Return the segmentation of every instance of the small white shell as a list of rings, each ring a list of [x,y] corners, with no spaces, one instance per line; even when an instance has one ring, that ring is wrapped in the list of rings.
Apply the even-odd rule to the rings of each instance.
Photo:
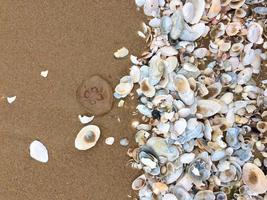
[[[109,137],[105,139],[105,143],[108,145],[112,145],[115,141],[115,138],[113,137]]]
[[[30,156],[34,159],[38,161],[43,163],[47,163],[48,161],[48,152],[45,146],[39,141],[36,140],[34,141],[30,144],[29,150],[30,148]]]
[[[45,78],[48,76],[48,72],[50,71],[47,70],[43,70],[45,71],[41,71],[40,75]]]
[[[197,24],[200,20],[205,10],[205,0],[187,0],[186,3],[191,3],[192,5],[190,9],[185,9],[185,11],[190,11],[194,14],[191,16],[193,17],[187,18],[187,22],[191,23],[192,24]],[[187,4],[183,5],[186,6],[186,5]]]
[[[90,125],[83,127],[78,134],[75,140],[75,148],[79,150],[87,150],[95,146],[100,137],[100,130],[98,126],[94,125]]]
[[[192,162],[195,158],[195,154],[193,153],[185,153],[183,154],[179,157],[179,158],[181,162],[181,163],[186,164],[188,164]]]
[[[197,103],[197,113],[201,114],[204,117],[209,117],[215,115],[217,113],[221,110],[221,106],[217,101],[213,100],[199,100]]]
[[[129,140],[128,139],[124,137],[125,138],[120,139],[120,145],[123,146],[128,146],[129,144]]]
[[[16,100],[16,96],[11,96],[13,97],[8,97],[6,98],[8,103],[11,104]]]
[[[81,123],[83,124],[87,124],[93,120],[94,118],[94,116],[89,117],[84,115],[78,115],[78,117]]]
[[[121,49],[117,50],[114,54],[115,58],[122,58],[126,57],[129,53],[129,50],[127,48],[123,47]]]
[[[162,198],[162,200],[178,200],[176,196],[174,194],[169,193],[165,194]]]
[[[178,136],[184,133],[185,130],[187,126],[187,121],[183,118],[181,118],[175,122],[174,125],[174,130],[176,135]]]
[[[237,34],[241,29],[241,23],[239,22],[232,22],[228,24],[226,28],[226,32],[228,36],[233,36]]]
[[[130,83],[122,82],[124,83],[120,83],[116,86],[115,91],[115,92],[121,96],[121,97],[125,97],[130,94],[130,93],[133,88],[133,84],[131,83]]]

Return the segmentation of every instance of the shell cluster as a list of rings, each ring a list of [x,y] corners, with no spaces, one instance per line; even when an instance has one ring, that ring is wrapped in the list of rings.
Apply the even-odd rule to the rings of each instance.
[[[132,184],[132,189],[138,191],[139,199],[144,200],[158,199],[163,200],[225,200],[229,199],[246,200],[267,199],[267,180],[266,176],[267,168],[267,92],[266,85],[260,84],[257,78],[260,74],[263,67],[266,67],[267,53],[267,34],[266,1],[260,0],[135,0],[138,9],[143,10],[148,19],[148,23],[144,25],[143,34],[149,49],[138,58],[131,57],[132,65],[129,75],[122,77],[115,90],[114,98],[121,99],[133,94],[132,91],[135,87],[139,102],[136,108],[142,116],[142,122],[135,124],[136,132],[135,139],[138,147],[127,151],[131,158],[129,162],[132,167],[143,171],[143,174],[135,179]]]

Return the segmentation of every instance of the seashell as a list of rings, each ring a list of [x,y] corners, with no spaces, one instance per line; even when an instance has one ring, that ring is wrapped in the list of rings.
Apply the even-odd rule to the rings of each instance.
[[[216,200],[227,200],[227,195],[223,192],[220,192],[216,193]]]
[[[146,184],[146,178],[145,174],[143,174],[141,175],[135,179],[132,183],[132,189],[135,190],[139,190],[143,188]]]
[[[210,52],[215,54],[218,53],[219,46],[211,41],[210,40],[209,48]]]
[[[230,50],[230,56],[239,56],[242,52],[244,48],[244,45],[241,43],[236,43],[234,44],[233,44]]]
[[[263,43],[262,35],[263,31],[263,28],[257,23],[254,22],[249,25],[247,34],[247,38],[249,42],[259,44]]]
[[[94,125],[88,125],[84,127],[83,127],[80,131],[76,137],[75,142],[75,148],[79,150],[87,150],[95,146],[100,137],[100,130],[98,126]]]
[[[203,23],[199,23],[192,26],[191,27],[185,23],[184,26],[184,28],[182,32],[179,37],[181,40],[190,41],[194,41],[201,37],[204,33],[206,31],[205,24]]]
[[[91,122],[94,118],[94,116],[89,117],[84,115],[78,115],[78,117],[81,123],[83,124],[87,124]]]
[[[239,135],[239,129],[237,128],[228,128],[226,135],[226,141],[228,145],[234,149],[239,149],[241,145],[240,145],[238,137]]]
[[[175,11],[171,18],[172,18],[173,25],[171,30],[170,35],[171,39],[176,40],[178,39],[182,32],[184,28],[184,23],[185,25],[183,14],[181,10],[176,10],[178,11]]]
[[[178,73],[185,76],[185,77],[190,78],[190,77],[195,78],[199,76],[200,75],[200,71],[197,67],[196,65],[186,62],[183,65],[181,71],[180,69]]]
[[[220,99],[221,100],[226,104],[228,105],[229,104],[233,102],[234,97],[233,93],[229,92],[227,92],[223,94]]]
[[[139,7],[145,6],[144,5],[146,1],[147,0],[135,0],[136,5]]]
[[[123,47],[121,49],[117,50],[114,54],[115,58],[122,58],[126,57],[129,53],[129,50],[127,48]]]
[[[205,138],[209,141],[211,141],[211,136],[212,138],[211,134],[212,136],[212,128],[210,123],[209,120],[205,120],[204,123],[205,124],[204,129],[204,134]]]
[[[198,191],[194,197],[194,200],[215,200],[215,196],[211,190],[201,190],[203,191]]]
[[[138,131],[135,135],[135,140],[136,142],[139,146],[144,145],[147,139],[150,135],[150,133],[148,133],[148,132],[144,130],[142,130]]]
[[[258,4],[264,2],[264,0],[246,0],[246,2],[245,0],[246,4],[251,5]]]
[[[173,11],[173,12],[177,10],[184,5],[183,4],[180,0],[172,0],[171,2],[170,0],[169,6],[171,11]]]
[[[232,162],[229,167],[229,169],[225,169],[224,171],[220,172],[218,176],[221,181],[221,185],[226,186],[233,185],[238,181],[240,180],[241,176],[241,168],[238,164],[234,164]]]
[[[204,96],[202,97],[206,99],[211,99],[217,97],[221,92],[222,88],[222,84],[219,82],[217,82],[213,84],[208,86],[207,88],[208,92],[208,94]]]
[[[140,150],[138,156],[139,159],[142,164],[147,167],[146,170],[147,172],[151,174],[155,174],[155,175],[160,173],[158,163],[158,158],[153,150],[147,146],[144,145]]]
[[[170,127],[170,123],[159,123],[157,126],[159,132],[165,135],[169,132]]]
[[[178,136],[184,133],[185,130],[187,126],[187,121],[183,118],[181,118],[175,122],[174,125],[174,129],[176,136]]]
[[[241,25],[240,22],[232,22],[228,24],[226,28],[226,32],[228,36],[233,36],[237,34],[241,29]]]
[[[235,10],[235,17],[242,18],[244,18],[245,17],[247,13],[245,9],[241,8],[239,8]]]
[[[217,101],[213,100],[198,100],[197,103],[197,113],[201,114],[204,117],[210,117],[214,115],[220,111],[221,110],[221,106]]]
[[[195,158],[195,154],[193,153],[186,153],[182,154],[179,158],[180,162],[184,164],[188,164],[192,162]]]
[[[171,56],[166,59],[167,64],[165,66],[165,71],[167,74],[173,72],[175,70],[179,63],[178,64],[178,60],[177,57],[173,56]]]
[[[193,104],[195,99],[194,97],[194,93],[191,89],[188,81],[186,77],[182,75],[178,74],[174,79],[175,88],[179,95],[179,96],[183,102],[187,105],[191,105]]]
[[[193,54],[195,55],[193,56],[196,56],[198,58],[203,58],[208,54],[208,50],[205,48],[199,48],[195,50]]]
[[[147,107],[144,105],[139,104],[136,108],[140,113],[147,117],[151,118],[152,116],[152,110]]]
[[[251,79],[252,75],[252,69],[248,67],[246,68],[240,72],[239,73],[237,77],[237,83],[241,85],[244,84],[245,84]]]
[[[265,133],[267,130],[267,122],[261,121],[259,121],[256,126],[258,130],[262,133]]]
[[[179,154],[179,153],[178,149],[174,146],[172,146],[168,145],[165,139],[158,137],[152,137],[147,141],[146,145],[152,149],[158,156],[163,156],[167,158],[169,162],[170,161],[173,161],[178,158]]]
[[[131,67],[130,71],[130,75],[133,82],[134,83],[138,83],[140,81],[141,73],[140,68],[134,65],[134,66]]]
[[[170,191],[178,198],[176,199],[187,200],[193,200],[193,199],[189,193],[181,186],[175,186],[171,188],[170,187]]]
[[[212,0],[210,9],[209,10],[207,14],[207,17],[211,19],[212,18],[216,17],[220,12],[221,10],[221,4],[220,0]]]
[[[143,79],[140,83],[140,89],[143,94],[147,97],[152,97],[154,96],[156,91],[153,85],[150,84],[148,78]]]
[[[16,100],[16,96],[11,96],[13,97],[8,97],[6,98],[8,103],[11,104]]]
[[[129,140],[125,137],[123,138],[121,138],[119,142],[121,146],[128,146],[129,144]]]
[[[226,152],[223,150],[218,150],[214,152],[213,152],[211,156],[211,160],[214,161],[218,161],[222,159],[226,156]]]
[[[144,5],[144,9],[143,7],[145,15],[149,16],[156,17],[158,16],[160,11],[159,6],[159,1],[157,0],[146,0]]]
[[[182,8],[184,19],[187,23],[191,23],[189,22],[194,18],[195,12],[194,6],[193,3],[189,2],[186,2]]]
[[[167,16],[163,16],[161,19],[161,23],[160,28],[161,26],[161,32],[164,34],[169,34],[172,28],[172,21],[171,17]]]
[[[231,42],[225,42],[224,40],[220,40],[218,44],[219,48],[219,50],[223,52],[227,52],[231,47]]]
[[[164,193],[168,191],[168,186],[164,183],[160,182],[156,182],[152,184],[152,189],[154,194],[158,195]]]
[[[146,187],[141,188],[138,193],[138,194],[140,198],[140,199],[144,200],[148,199],[152,199],[153,198],[153,194],[151,190],[148,186],[144,186]]]
[[[205,1],[203,0],[187,0],[184,6],[188,8],[182,10],[185,11],[182,13],[187,14],[186,11],[194,13],[193,14],[193,16],[191,17],[187,15],[187,22],[191,24],[197,24],[200,20],[205,10]],[[191,5],[188,6],[188,3],[191,3]]]
[[[38,161],[43,163],[47,163],[49,158],[48,157],[48,152],[46,147],[39,141],[36,140],[34,141],[30,144],[29,151],[30,149],[30,154],[31,158],[32,158]]]
[[[116,86],[114,96],[117,98],[123,98],[129,95],[131,91],[133,88],[133,84],[132,80],[130,76],[123,76],[125,77],[121,78],[120,83]]]
[[[158,18],[152,18],[149,22],[149,26],[154,27],[152,28],[156,28],[160,27],[161,23],[161,20]]]
[[[254,164],[250,163],[246,163],[245,165],[244,163],[243,170],[242,179],[252,192],[258,194],[262,194],[266,192],[267,190],[267,179],[265,175],[261,169]]]
[[[162,197],[162,200],[178,200],[174,194],[168,193],[166,194]]]
[[[178,51],[172,46],[165,46],[161,48],[160,47],[159,52],[162,54],[160,55],[167,56],[173,56],[178,54]]]
[[[105,139],[105,143],[108,145],[113,145],[114,141],[115,143],[115,138],[113,137],[109,137]]]
[[[225,6],[230,5],[228,4],[232,1],[230,0],[221,0],[221,6]]]
[[[41,71],[40,75],[45,78],[47,78],[49,71],[47,70],[43,70],[45,71]]]
[[[256,7],[252,10],[257,14],[262,15],[267,15],[267,8],[265,7]]]
[[[231,0],[231,2],[229,4],[230,8],[235,9],[239,9],[241,6],[242,8],[242,6],[245,2],[245,0]]]
[[[179,110],[178,113],[181,118],[187,118],[191,113],[191,109],[189,108],[183,108]]]

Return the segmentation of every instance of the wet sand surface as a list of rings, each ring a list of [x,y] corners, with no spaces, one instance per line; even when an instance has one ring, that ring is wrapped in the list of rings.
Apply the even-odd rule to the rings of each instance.
[[[78,119],[78,114],[86,114],[86,110],[76,101],[76,90],[83,80],[94,74],[100,74],[114,86],[118,83],[119,78],[126,74],[130,65],[129,59],[115,60],[112,53],[123,46],[127,47],[132,54],[139,55],[144,48],[144,42],[136,34],[137,30],[141,29],[142,13],[136,11],[133,0],[78,0],[74,1],[52,0],[29,0],[21,1],[1,0],[0,15],[0,93],[2,97],[16,95],[18,99],[10,106],[3,97],[0,102],[0,159],[0,199],[17,200],[90,200],[119,200],[130,199],[126,196],[131,193],[131,182],[138,173],[125,165],[128,160],[126,153],[127,148],[119,146],[119,139],[125,135],[133,142],[134,131],[129,125],[132,118],[130,112],[134,110],[133,106],[127,100],[125,109],[119,109],[115,103],[113,109],[107,114],[101,117],[96,117],[93,122],[101,128],[102,134],[96,147],[84,152],[79,151],[74,148],[74,140],[82,126]],[[49,161],[46,165],[30,159],[28,148],[31,142],[36,139],[45,144],[49,152]],[[104,138],[114,136],[116,141],[113,146],[104,145]],[[48,69],[49,73],[46,79],[40,76],[40,71]],[[121,123],[116,120],[120,115]]]

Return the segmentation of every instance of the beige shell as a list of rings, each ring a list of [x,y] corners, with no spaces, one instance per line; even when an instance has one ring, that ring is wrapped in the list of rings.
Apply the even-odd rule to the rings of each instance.
[[[207,17],[211,19],[212,18],[216,17],[219,13],[221,10],[221,4],[220,0],[212,0],[211,5],[211,6],[207,15]]]
[[[140,83],[140,89],[145,96],[148,97],[153,97],[155,95],[155,91],[156,91],[154,87],[155,86],[152,86],[149,82],[148,78],[143,79]]]
[[[221,6],[225,6],[230,5],[228,4],[232,1],[230,0],[221,0]]]
[[[256,126],[258,130],[262,133],[266,132],[267,130],[267,122],[261,121],[260,120],[257,124],[257,126]]]
[[[120,83],[116,86],[115,91],[116,93],[123,97],[126,97],[129,93],[130,95],[130,93],[133,88],[133,84],[131,83],[121,82],[123,83]]]
[[[161,182],[157,182],[152,185],[153,193],[155,193],[157,195],[165,192],[168,191],[168,187],[165,183]]]
[[[132,183],[132,189],[135,190],[139,190],[143,188],[146,184],[146,178],[144,174],[141,175],[135,179]]]
[[[220,111],[221,109],[221,104],[214,100],[199,100],[197,103],[197,113],[201,114],[204,117],[209,117],[214,115]]]
[[[242,178],[244,182],[249,188],[252,192],[259,194],[262,194],[266,192],[267,190],[267,179],[262,170],[254,164],[250,163],[246,163],[243,167],[243,173]]]
[[[230,50],[230,56],[234,56],[232,57],[236,56],[239,56],[242,52],[243,48],[244,50],[244,45],[241,43],[236,43],[234,44],[233,44]]]
[[[188,23],[195,24],[199,22],[205,10],[205,0],[187,0],[185,4],[190,3],[192,4],[194,16],[187,20]]]
[[[233,36],[237,34],[241,29],[241,23],[239,22],[232,22],[228,24],[226,28],[226,32],[228,36]]]
[[[79,150],[87,150],[95,146],[100,137],[100,130],[98,126],[94,125],[89,125],[84,127],[80,130],[80,131],[76,137],[75,142],[75,148]]]
[[[235,17],[240,18],[244,18],[245,17],[247,13],[245,9],[241,8],[237,9],[235,11]]]
[[[245,2],[245,0],[231,0],[231,2],[229,4],[230,8],[235,9],[239,9]]]
[[[194,102],[194,92],[191,90],[190,85],[186,77],[180,74],[179,74],[175,77],[174,78],[174,82],[175,88],[179,95],[181,99],[184,103],[188,105],[192,105]]]

